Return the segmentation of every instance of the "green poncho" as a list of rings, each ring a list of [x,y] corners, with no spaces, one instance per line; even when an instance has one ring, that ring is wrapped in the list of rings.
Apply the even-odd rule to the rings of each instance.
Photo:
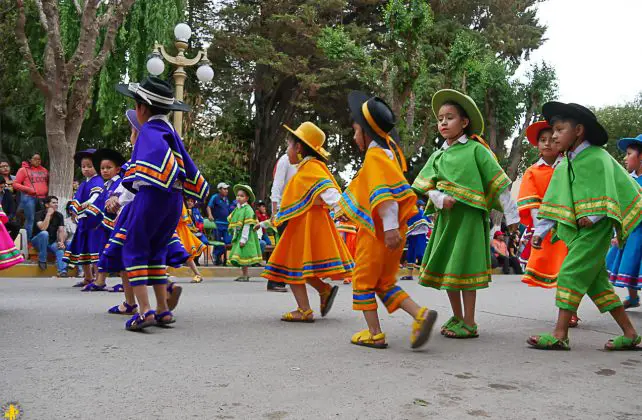
[[[246,204],[236,208],[229,216],[228,219],[229,225],[228,229],[232,237],[232,247],[229,256],[229,260],[232,265],[239,266],[249,266],[262,262],[262,254],[259,241],[258,236],[254,228],[258,223],[254,211],[250,205]],[[245,246],[241,247],[240,242],[244,225],[250,225],[248,239]]]
[[[640,186],[603,148],[592,146],[580,153],[570,162],[565,158],[555,170],[539,211],[539,218],[549,219],[557,222],[557,236],[567,244],[577,236],[578,232],[577,220],[586,216],[603,216],[612,220],[620,240],[624,241],[640,222],[642,213],[642,198]]]

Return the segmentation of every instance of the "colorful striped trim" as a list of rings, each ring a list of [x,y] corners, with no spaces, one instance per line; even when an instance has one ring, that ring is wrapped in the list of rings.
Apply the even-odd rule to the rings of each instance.
[[[500,169],[496,174],[491,181],[488,186],[488,192],[486,196],[486,200],[487,206],[490,209],[498,194],[511,185],[511,180],[504,171]]]
[[[341,208],[349,217],[360,225],[364,227],[374,235],[375,233],[374,221],[371,216],[370,211],[360,206],[352,193],[347,189],[342,196],[342,198],[339,203]]]
[[[412,185],[412,189],[421,194],[428,197],[428,191],[435,189],[435,182],[430,179],[426,179],[419,176],[415,179]]]
[[[608,290],[599,293],[593,296],[588,296],[593,300],[594,304],[598,307],[599,311],[603,313],[611,310],[617,307],[622,305],[622,304],[617,294],[612,290]]]
[[[255,256],[247,258],[241,258],[241,257],[237,255],[233,255],[229,257],[230,264],[231,263],[237,266],[247,266],[262,262],[262,257],[260,256]]]
[[[392,185],[379,185],[374,188],[369,197],[371,210],[373,209],[380,203],[392,199],[398,201],[410,195],[414,194],[409,184],[405,181],[401,181]]]
[[[491,280],[491,269],[480,273],[461,275],[446,273],[436,273],[425,271],[422,272],[420,276],[419,283],[424,286],[445,290],[475,290],[485,288],[487,287]]]
[[[539,209],[538,217],[541,219],[543,218],[550,219],[573,226],[576,226],[576,220],[575,215],[573,209],[569,208],[569,207],[549,202],[543,202]]]
[[[304,262],[302,269],[294,268],[269,262],[264,269],[265,273],[291,280],[300,280],[311,277],[327,277],[338,274],[351,272],[354,267],[354,262],[350,261],[343,261],[338,258],[324,260]]]
[[[168,150],[160,167],[154,165],[148,162],[138,160],[130,166],[125,175],[124,180],[133,181],[135,176],[137,176],[150,182],[158,185],[166,189],[169,189],[175,178],[176,174],[179,170],[179,166],[171,149]]]
[[[523,197],[519,199],[518,198],[517,204],[518,210],[525,210],[533,208],[536,208],[540,206],[542,202],[542,198],[538,196],[526,196],[528,197]]]
[[[557,276],[546,276],[542,275],[531,269],[527,268],[522,278],[522,282],[531,286],[536,286],[549,289],[556,287],[557,283]]]
[[[250,226],[254,226],[258,224],[258,220],[254,217],[250,217],[252,218],[247,218],[241,221],[233,222],[229,222],[228,226],[228,230],[233,230],[237,228],[242,228],[245,224],[249,224]]]
[[[99,258],[99,253],[83,254],[73,254],[69,251],[65,251],[63,258],[63,262],[70,264],[81,265],[85,265],[97,263]]]
[[[379,292],[378,295],[381,300],[388,310],[390,312],[391,312],[398,308],[400,303],[408,297],[408,294],[399,286],[396,285],[383,292]]]
[[[101,194],[103,192],[103,188],[99,186],[97,186],[90,189],[90,196],[96,194]]]
[[[198,170],[193,179],[186,178],[183,184],[185,194],[192,196],[200,200],[206,195],[209,188],[209,184],[201,174],[200,170]],[[181,163],[180,168],[184,172],[183,166]]]
[[[374,290],[370,289],[371,290],[353,290],[353,307],[358,310],[358,308],[365,307],[370,307],[374,305],[376,308],[376,296]]]
[[[584,295],[580,293],[568,288],[560,286],[558,281],[556,296],[556,301],[569,306],[573,308],[577,309]]]
[[[115,226],[115,220],[111,218],[104,214],[103,215],[103,221],[102,219],[101,225],[110,231],[114,231],[113,230]]]
[[[628,237],[629,233],[639,224],[642,216],[642,195],[638,194],[633,202],[625,209],[624,213],[624,217],[622,220],[622,227],[625,237]]]
[[[439,181],[437,184],[437,189],[446,193],[454,198],[479,208],[486,209],[486,199],[483,192],[478,191],[466,188],[447,181]]]
[[[433,226],[433,225],[425,219],[422,218],[417,221],[408,227],[408,231],[407,234],[409,234],[419,228],[423,226],[425,226],[432,230]]]
[[[93,216],[98,216],[98,215],[102,214],[101,210],[93,204],[90,204],[85,210],[85,212],[90,214]]]
[[[329,179],[321,179],[315,183],[301,199],[286,207],[280,209],[276,216],[276,223],[279,224],[298,216],[308,210],[312,205],[317,195],[329,188],[334,187],[334,183]]]
[[[152,266],[142,265],[140,266],[126,267],[127,275],[130,281],[160,280],[163,280],[167,278],[167,267],[164,265],[158,265]]]

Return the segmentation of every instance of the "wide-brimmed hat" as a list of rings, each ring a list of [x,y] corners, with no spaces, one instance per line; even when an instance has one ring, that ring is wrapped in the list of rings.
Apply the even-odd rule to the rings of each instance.
[[[118,151],[111,149],[107,148],[103,148],[95,151],[92,157],[93,164],[97,171],[99,171],[102,160],[109,160],[115,163],[116,167],[122,167],[126,160]]]
[[[547,121],[539,121],[530,125],[526,130],[526,136],[528,140],[533,146],[537,147],[539,139],[540,132],[545,129],[553,130]]]
[[[92,159],[93,155],[96,151],[96,149],[92,148],[81,151],[80,151],[74,154],[73,158],[76,165],[80,167],[81,165],[82,160],[86,158]]]
[[[137,131],[141,131],[141,125],[137,118],[136,111],[133,109],[128,109],[125,114],[126,117],[129,122],[131,127]]]
[[[459,104],[465,111],[469,120],[470,129],[472,134],[482,135],[484,131],[484,122],[483,117],[479,109],[471,97],[453,89],[443,89],[438,91],[433,96],[431,101],[433,113],[437,119],[438,117],[439,109],[447,102],[453,102]]]
[[[169,83],[155,76],[150,76],[140,83],[117,84],[116,89],[119,93],[132,98],[140,103],[149,105],[167,111],[179,111],[186,112],[191,109],[188,105],[175,99],[173,90]]]
[[[385,136],[389,135],[397,143],[399,143],[399,136],[395,127],[396,123],[396,118],[392,110],[384,100],[376,96],[370,97],[365,93],[361,91],[353,91],[349,93],[348,100],[350,110],[353,120],[363,128],[371,138],[384,148],[390,148]]]
[[[632,138],[624,138],[620,139],[617,143],[617,146],[621,151],[626,152],[627,149],[630,145],[635,144],[642,147],[642,134],[641,134],[636,137]]]
[[[255,200],[255,195],[251,187],[245,184],[238,184],[233,187],[233,191],[235,195],[237,194],[239,190],[242,190],[248,194],[249,198],[249,200],[248,200],[250,204],[254,202]]]
[[[330,153],[323,148],[326,139],[326,135],[321,129],[311,122],[304,122],[295,130],[292,129],[285,124],[282,126],[298,139],[310,147],[318,155],[325,160],[329,159]]]
[[[593,145],[601,146],[607,143],[608,139],[608,133],[598,121],[594,113],[584,106],[574,103],[564,103],[552,101],[544,104],[542,108],[542,113],[549,125],[553,117],[571,118],[584,126],[586,133],[586,140]]]

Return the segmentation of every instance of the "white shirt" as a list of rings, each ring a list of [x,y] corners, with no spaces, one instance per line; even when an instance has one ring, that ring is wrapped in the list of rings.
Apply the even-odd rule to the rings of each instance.
[[[385,232],[399,228],[399,220],[398,215],[399,207],[397,201],[392,200],[382,202],[377,208],[377,212],[382,220],[383,230]],[[367,149],[374,148],[379,148],[383,149],[391,160],[395,159],[394,155],[392,151],[384,148],[374,141],[371,142]]]
[[[283,154],[278,160],[276,166],[273,183],[271,190],[271,201],[276,204],[276,210],[279,209],[280,204],[285,187],[291,178],[296,174],[297,170],[296,165],[292,165],[289,161],[287,154]]]
[[[538,220],[534,230],[534,236],[545,237],[555,225],[555,221],[548,219]],[[592,145],[586,140],[577,147],[572,151],[567,152],[568,157],[570,161],[574,160],[580,153]],[[600,220],[605,216],[597,215],[593,215],[589,216],[585,216],[594,224]]]
[[[518,223],[520,219],[516,203],[511,196],[510,189],[506,188],[499,196],[499,200],[506,217],[507,225],[512,225]],[[436,189],[432,189],[428,194],[436,209],[443,209],[443,202],[447,194]],[[455,141],[465,145],[469,141],[466,135],[463,135]],[[446,141],[442,146],[442,150],[447,150],[452,146]]]

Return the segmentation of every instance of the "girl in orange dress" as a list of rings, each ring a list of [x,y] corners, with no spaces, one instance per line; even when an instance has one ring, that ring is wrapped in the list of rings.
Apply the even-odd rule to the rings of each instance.
[[[194,274],[194,276],[191,282],[194,283],[201,283],[203,280],[202,276],[195,263],[195,259],[201,255],[205,247],[203,243],[194,233],[192,228],[195,228],[194,223],[188,211],[184,201],[182,209],[182,213],[175,231],[178,235],[183,246],[190,256],[186,263],[186,264]],[[190,205],[193,207],[193,201]]]
[[[345,243],[348,250],[353,259],[355,258],[356,254],[357,234],[358,230],[358,226],[354,223],[350,221],[337,221],[337,229]],[[343,284],[350,284],[352,281],[351,277],[349,277],[344,279]]]
[[[325,133],[315,125],[307,121],[294,130],[284,127],[293,134],[288,139],[287,154],[291,163],[298,165],[297,172],[286,186],[275,222],[276,227],[288,223],[263,272],[262,276],[272,281],[289,283],[299,308],[294,311],[285,313],[281,319],[288,322],[314,322],[313,312],[310,306],[306,286],[308,284],[318,291],[321,299],[321,316],[325,316],[329,312],[338,291],[338,286],[331,286],[321,280],[322,278],[343,279],[351,276],[354,263],[330,216],[329,210],[339,211],[340,189],[325,163],[330,154],[322,147],[325,141]]]

